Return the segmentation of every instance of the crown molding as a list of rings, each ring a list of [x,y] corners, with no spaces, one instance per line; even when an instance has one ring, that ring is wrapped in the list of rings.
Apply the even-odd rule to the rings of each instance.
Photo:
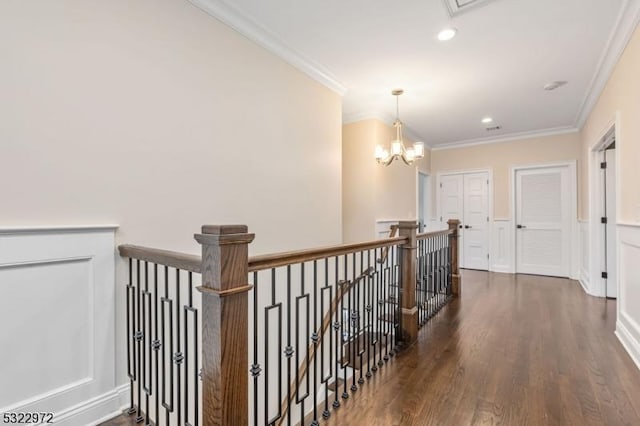
[[[567,134],[580,132],[578,128],[571,126],[565,126],[563,127],[559,127],[547,129],[515,133],[507,134],[499,137],[491,138],[492,137],[471,139],[448,143],[445,143],[433,146],[432,150],[434,151],[459,148],[482,145],[516,141],[522,141],[533,138]]]
[[[341,83],[326,69],[288,46],[284,41],[249,17],[245,15],[236,7],[222,0],[188,0],[197,7],[277,56],[318,82],[342,96],[346,93],[347,88]]]
[[[596,71],[590,83],[589,88],[577,114],[575,127],[580,129],[582,128],[604,89],[633,34],[640,21],[640,0],[624,0],[624,2],[599,61]]]

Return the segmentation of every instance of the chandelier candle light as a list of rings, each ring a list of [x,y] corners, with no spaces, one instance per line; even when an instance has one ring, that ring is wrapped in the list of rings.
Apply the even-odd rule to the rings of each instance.
[[[392,95],[396,97],[396,119],[393,125],[396,130],[396,139],[391,142],[390,150],[386,149],[380,145],[376,146],[375,153],[375,157],[378,163],[387,166],[391,164],[395,160],[399,158],[402,159],[405,164],[410,165],[417,159],[420,159],[424,157],[424,143],[420,142],[413,143],[413,147],[405,148],[402,137],[402,123],[399,117],[399,96],[405,92],[401,89],[396,89],[392,91]]]

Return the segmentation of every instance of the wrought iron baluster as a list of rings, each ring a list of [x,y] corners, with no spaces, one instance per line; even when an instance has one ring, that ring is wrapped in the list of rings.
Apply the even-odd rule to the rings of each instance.
[[[129,270],[129,281],[126,287],[126,319],[127,337],[126,341],[127,357],[127,373],[130,384],[130,401],[129,408],[127,412],[130,415],[134,414],[137,410],[134,401],[134,385],[137,378],[137,374],[135,362],[135,344],[131,344],[135,334],[135,287],[133,281],[133,261],[130,257],[128,262]]]
[[[254,283],[253,292],[253,362],[250,371],[253,378],[253,410],[254,426],[258,426],[258,411],[259,403],[258,382],[261,369],[258,360],[258,272],[253,272],[253,285]],[[265,405],[267,402],[265,396]]]
[[[145,425],[150,425],[150,417],[149,400],[151,392],[151,384],[146,381],[151,378],[149,362],[147,349],[147,345],[150,344],[149,340],[151,325],[150,317],[151,299],[151,294],[148,290],[149,273],[148,262],[144,261],[144,289],[142,292],[143,297],[142,304],[142,324],[141,328],[142,332],[142,340],[141,344],[142,348],[142,363],[141,376],[142,387],[145,394],[145,406],[144,415]]]
[[[173,301],[170,297],[169,292],[169,269],[167,265],[164,268],[164,296],[161,300],[161,332],[162,340],[161,344],[162,348],[162,375],[163,379],[162,386],[162,405],[165,409],[165,425],[170,426],[170,417],[174,410],[174,367],[172,360],[174,345],[173,318]],[[169,385],[168,387],[169,391],[170,402],[166,402],[167,390],[167,366],[168,367]],[[167,321],[166,315],[168,312],[168,334],[166,325]],[[169,356],[167,357],[167,348]]]
[[[276,303],[276,268],[271,268],[271,305],[264,308],[265,316],[265,325],[264,329],[265,343],[265,370],[264,391],[265,399],[264,406],[265,420],[268,425],[274,425],[282,416],[282,407],[280,403],[283,399],[282,378],[282,370],[283,360],[281,355],[283,352],[283,343],[282,326],[283,322],[282,309],[282,303]],[[277,381],[278,385],[277,404],[277,414],[270,419],[269,416],[269,399],[270,391],[269,344],[270,341],[269,336],[269,314],[271,309],[276,309],[278,316],[277,327],[278,335],[277,360],[278,364]]]
[[[310,340],[309,330],[311,325],[310,320],[310,308],[309,301],[310,295],[305,292],[305,263],[300,263],[300,295],[295,298],[295,346],[294,350],[295,354],[295,366],[296,394],[296,404],[300,404],[300,424],[304,424],[305,406],[305,400],[310,396],[310,381],[308,377],[310,364],[309,354],[308,351],[304,360],[306,371],[306,387],[304,395],[300,395],[300,388],[301,380],[305,378],[300,376],[300,365],[301,347],[304,347],[307,351]],[[302,334],[300,327],[300,305],[304,300],[304,304],[306,320],[304,324],[304,342],[301,346],[299,341]]]
[[[318,298],[318,269],[317,260],[313,260],[313,329],[314,331],[311,338],[313,345],[313,355],[314,353],[313,362],[313,417],[312,426],[319,426],[318,417],[318,409],[317,411],[318,403],[318,358],[317,351],[318,353],[320,334],[318,328],[318,313],[317,309],[319,301]],[[321,308],[320,312],[321,316],[323,311]],[[306,382],[309,382],[308,377]],[[309,355],[307,354],[307,360]]]
[[[356,384],[356,373],[355,366],[358,355],[358,345],[360,338],[357,326],[357,308],[358,296],[357,298],[358,281],[356,259],[356,253],[354,252],[351,257],[352,257],[352,277],[349,295],[349,328],[350,332],[348,349],[349,348],[352,371],[352,380],[351,391],[355,392],[358,388]]]
[[[155,395],[155,415],[156,425],[159,425],[160,412],[159,410],[160,398],[159,394],[160,390],[159,383],[159,357],[160,343],[158,329],[159,331],[158,322],[159,322],[158,315],[158,265],[154,263],[153,267],[154,281],[153,291],[154,299],[154,305],[153,309],[154,315],[154,331],[153,335],[152,348],[154,352],[155,365],[154,366],[155,379],[154,383]]]
[[[332,306],[333,300],[333,289],[329,283],[329,258],[324,258],[325,272],[325,286],[321,289],[320,306],[320,312],[328,318],[329,324],[327,325],[328,329],[329,352],[329,360],[328,364],[329,368],[329,372],[325,375],[325,351],[321,349],[320,357],[321,355],[321,372],[323,375],[321,383],[324,384],[325,396],[325,403],[322,415],[326,420],[330,415],[329,406],[329,388],[328,390],[329,381],[333,378],[333,334],[330,327],[334,309]],[[329,297],[328,312],[325,314],[324,292],[329,291]],[[325,328],[324,320],[321,327]],[[322,342],[325,341],[324,335],[323,333]]]
[[[142,335],[143,333],[141,329],[141,288],[140,281],[141,277],[140,268],[140,260],[136,260],[136,292],[137,296],[136,323],[136,331],[135,335],[136,345],[136,358],[137,370],[140,375],[137,379],[137,411],[136,422],[140,422],[145,419],[142,415],[141,403],[142,389],[142,380],[139,379],[143,375],[141,363],[141,353]]]

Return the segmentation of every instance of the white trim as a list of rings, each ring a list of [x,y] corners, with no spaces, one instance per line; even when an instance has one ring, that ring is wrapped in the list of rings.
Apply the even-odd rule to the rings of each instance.
[[[329,71],[321,65],[306,57],[292,48],[279,37],[242,12],[238,7],[221,0],[188,0],[194,5],[272,53],[318,82],[342,96],[347,92],[347,88]]]
[[[640,342],[636,341],[625,325],[622,321],[618,320],[616,323],[616,327],[615,334],[631,358],[640,370]]]
[[[515,133],[512,133],[497,137],[489,137],[470,139],[455,142],[445,143],[434,145],[431,149],[434,151],[482,145],[516,141],[524,141],[531,138],[542,137],[575,133],[579,132],[579,128],[572,126],[564,126],[560,127]]]
[[[589,88],[581,105],[575,120],[575,127],[582,128],[605,87],[633,34],[640,20],[640,1],[636,0],[624,0],[623,4],[602,54],[595,73],[590,83]]]
[[[640,248],[640,225],[633,225],[626,224],[616,226],[617,230],[617,274],[619,282],[618,289],[616,334],[626,350],[640,369],[640,316],[638,316],[638,305],[640,301],[634,299],[630,299],[629,288],[637,285],[637,267],[633,263],[637,257],[636,253]],[[626,250],[634,249],[634,253],[632,256],[625,256]]]
[[[118,398],[117,402],[116,409],[103,417],[94,422],[93,424],[97,425],[112,419],[119,416],[123,414],[123,413],[129,405],[130,395],[130,384],[124,384],[119,386],[115,390]]]
[[[73,336],[65,335],[65,342],[72,340],[77,343],[74,350],[83,368],[73,373],[73,366],[67,367],[55,382],[38,382],[33,386],[6,400],[7,407],[0,408],[0,412],[10,411],[49,412],[55,413],[54,423],[67,426],[84,426],[117,411],[121,404],[115,381],[116,373],[114,345],[115,341],[115,278],[114,233],[116,226],[23,227],[6,228],[0,236],[0,274],[11,273],[17,269],[34,265],[68,264],[80,269],[74,269],[74,285],[80,286],[86,294],[68,302],[86,304],[81,319],[82,325]],[[12,377],[10,364],[0,374],[7,377],[9,383],[30,380],[31,376],[51,371],[51,363],[61,356],[53,345],[47,356],[49,363],[29,370],[28,377]],[[25,315],[20,325],[27,336],[38,339],[41,333],[46,332],[36,316]],[[67,282],[68,276],[53,270],[48,272],[45,285],[50,288],[61,282]],[[30,284],[40,283],[40,278],[31,278]],[[61,328],[72,323],[66,322],[55,324]],[[63,336],[56,336],[59,342]],[[9,313],[5,312],[5,320]]]
[[[104,394],[86,401],[57,414],[54,420],[55,424],[64,425],[74,425],[87,424],[90,426],[97,425],[121,415],[128,402],[130,390],[130,386],[126,384],[118,387]],[[81,423],[84,421],[89,423]]]
[[[500,273],[511,273],[515,272],[511,268],[511,258],[513,254],[513,250],[511,246],[510,247],[512,239],[510,235],[513,230],[513,227],[511,219],[502,219],[494,218],[492,224],[492,229],[491,236],[492,240],[491,244],[490,263],[490,271]],[[499,252],[501,244],[504,244],[502,256]],[[499,233],[503,229],[505,235],[501,239]]]
[[[34,233],[44,233],[53,232],[57,233],[62,232],[81,232],[109,230],[108,231],[119,229],[119,225],[115,224],[98,224],[96,225],[49,225],[27,226],[29,225],[0,227],[0,234],[10,235],[11,234]]]
[[[640,223],[626,222],[617,221],[616,225],[619,227],[638,228],[640,228]]]
[[[600,220],[602,213],[602,206],[600,202],[602,195],[602,183],[600,177],[600,156],[604,147],[605,136],[615,127],[615,137],[617,146],[620,147],[620,113],[616,112],[599,134],[596,140],[589,144],[588,172],[589,218],[589,238],[590,258],[589,273],[590,277],[588,294],[600,297],[605,297],[605,286],[604,281],[601,277],[602,267],[602,247],[604,243]],[[619,193],[620,171],[620,149],[616,158],[616,211],[619,216],[621,198]],[[619,269],[616,274],[619,278]],[[617,216],[615,219],[617,224]]]
[[[568,167],[570,194],[570,209],[569,213],[570,219],[569,234],[570,259],[569,278],[579,280],[580,271],[578,266],[579,264],[578,229],[577,212],[578,208],[577,195],[578,191],[577,186],[577,160],[571,160],[569,161],[563,161],[514,166],[510,167],[510,181],[511,215],[513,218],[513,226],[517,226],[516,201],[516,171],[521,170],[554,167]],[[517,232],[512,232],[512,244],[513,252],[511,268],[517,274]]]

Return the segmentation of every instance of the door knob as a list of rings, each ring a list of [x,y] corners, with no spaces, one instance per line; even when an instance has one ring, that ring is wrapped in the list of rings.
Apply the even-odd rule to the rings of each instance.
[[[517,227],[517,229],[522,229],[526,228],[526,226],[518,224]]]
[[[466,225],[465,224],[465,229],[473,228],[471,227],[473,226]]]

